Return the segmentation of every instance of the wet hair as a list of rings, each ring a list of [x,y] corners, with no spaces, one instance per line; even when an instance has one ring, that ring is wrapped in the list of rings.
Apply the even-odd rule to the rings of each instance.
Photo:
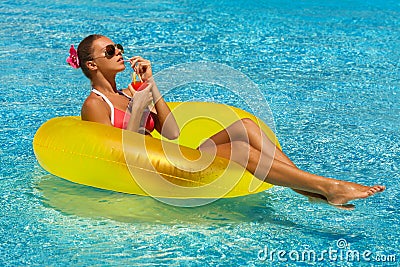
[[[92,60],[93,44],[94,41],[105,36],[97,34],[94,34],[86,37],[81,41],[79,45],[77,50],[79,62],[79,64],[85,76],[91,79],[91,75],[89,70],[87,66],[86,67],[86,62]]]

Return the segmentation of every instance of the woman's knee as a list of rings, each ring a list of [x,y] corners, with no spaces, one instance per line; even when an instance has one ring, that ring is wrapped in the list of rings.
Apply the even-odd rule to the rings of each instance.
[[[252,120],[248,118],[244,118],[240,120],[245,130],[247,137],[247,139],[250,134],[259,133],[260,133],[260,127]]]
[[[255,127],[256,125],[252,120],[247,118],[244,118],[237,121],[227,128],[229,137],[230,137],[230,140],[235,141],[248,141],[250,133],[255,131]]]
[[[241,122],[244,126],[247,129],[255,127],[258,127],[258,125],[252,120],[248,118],[243,118],[242,117]]]

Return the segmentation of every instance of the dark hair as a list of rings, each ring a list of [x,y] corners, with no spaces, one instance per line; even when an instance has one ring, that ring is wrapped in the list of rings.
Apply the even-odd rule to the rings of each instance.
[[[94,41],[105,36],[97,34],[94,34],[86,37],[81,41],[79,45],[77,50],[79,62],[79,64],[82,70],[86,77],[91,78],[90,72],[86,65],[86,62],[92,60],[92,54],[93,50],[92,46]]]

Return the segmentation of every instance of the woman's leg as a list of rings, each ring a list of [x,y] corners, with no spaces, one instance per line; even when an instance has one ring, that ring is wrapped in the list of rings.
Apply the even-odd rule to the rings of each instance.
[[[241,141],[246,142],[254,148],[266,154],[291,166],[295,166],[295,164],[272,142],[270,140],[257,124],[250,119],[245,118],[235,122],[229,126],[225,129],[219,132],[212,136],[200,145],[199,149],[209,146],[213,146],[221,144],[228,143],[235,141]]]
[[[249,143],[253,147],[258,150],[270,155],[275,153],[276,146],[271,142],[257,124],[250,119],[245,118],[235,122],[229,126],[225,129],[219,132],[212,136],[200,145],[200,147],[212,146],[231,142],[236,141],[243,141]],[[288,161],[287,164],[294,164],[286,157]]]
[[[279,160],[271,158],[243,141],[232,141],[234,142],[221,144],[214,146],[199,147],[201,151],[215,153],[219,156],[235,161],[247,169],[259,179],[270,183],[276,185],[288,187],[299,190],[313,193],[321,195],[325,197],[329,203],[336,205],[344,204],[351,200],[368,197],[376,193],[384,190],[385,186],[374,186],[370,187],[357,184],[324,177],[308,173]]]
[[[227,143],[236,141],[240,141],[247,142],[251,146],[257,150],[271,157],[273,156],[275,160],[279,160],[281,162],[293,167],[297,168],[296,166],[283,151],[282,151],[272,142],[255,122],[250,119],[247,118],[237,121],[225,129],[219,132],[208,139],[202,144],[200,145],[199,149],[202,149],[208,146],[213,146]],[[326,200],[324,196],[315,193],[303,191],[298,189],[293,189],[294,191],[305,196],[310,197]]]

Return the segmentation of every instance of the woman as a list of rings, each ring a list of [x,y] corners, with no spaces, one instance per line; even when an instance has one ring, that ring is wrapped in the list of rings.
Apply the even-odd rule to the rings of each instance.
[[[99,35],[89,35],[79,45],[76,59],[72,53],[67,61],[72,65],[79,65],[84,73],[91,81],[92,91],[83,104],[81,114],[82,119],[122,128],[138,132],[143,111],[154,101],[154,107],[146,125],[146,132],[150,133],[154,128],[164,136],[170,139],[176,139],[179,135],[179,129],[171,112],[161,95],[152,76],[151,65],[149,61],[137,56],[129,59],[134,72],[146,82],[146,89],[136,92],[130,84],[126,90],[117,91],[115,79],[117,74],[125,69],[122,46],[114,44],[109,38]],[[385,190],[384,185],[366,186],[324,177],[305,172],[297,168],[290,159],[267,138],[258,125],[249,119],[243,119],[238,121],[211,137],[199,146],[199,150],[217,155],[234,161],[240,164],[261,180],[277,185],[289,187],[301,194],[326,201],[331,205],[344,206],[347,202],[355,199],[364,198]],[[126,116],[125,111],[128,107],[131,113]]]

